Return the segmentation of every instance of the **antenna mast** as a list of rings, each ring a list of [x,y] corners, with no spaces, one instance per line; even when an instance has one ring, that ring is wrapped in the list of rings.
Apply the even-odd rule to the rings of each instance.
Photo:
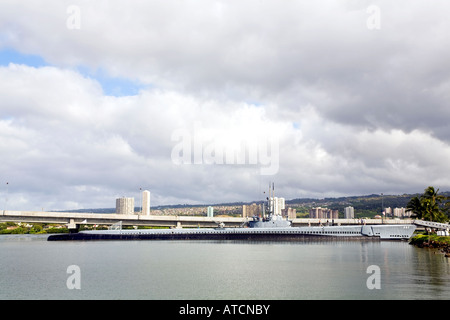
[[[269,218],[271,218],[272,214],[273,216],[275,212],[274,211],[275,206],[274,199],[274,184],[272,181],[272,187],[270,182],[269,184],[269,197],[268,201],[269,209]]]

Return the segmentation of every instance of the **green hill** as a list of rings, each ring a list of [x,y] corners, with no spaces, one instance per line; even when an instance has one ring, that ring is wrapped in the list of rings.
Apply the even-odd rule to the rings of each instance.
[[[313,207],[326,207],[334,210],[338,210],[340,217],[343,217],[345,207],[350,206],[354,207],[355,218],[364,218],[362,217],[372,218],[376,215],[381,213],[383,205],[384,208],[391,207],[391,209],[405,207],[411,198],[420,194],[386,195],[382,196],[379,194],[371,194],[373,195],[357,196],[353,196],[333,198],[316,199],[312,198],[301,198],[289,200],[286,200],[286,206],[298,209],[297,210],[297,217],[307,217],[309,213],[309,209]],[[100,208],[98,209],[84,209],[72,211],[99,213],[115,213],[115,208]],[[179,205],[170,205],[155,207],[153,209],[208,206],[208,205]],[[222,203],[221,206],[232,206],[255,203],[261,203],[261,201],[252,201],[247,203],[242,202],[228,203]],[[442,192],[441,195],[450,196],[450,192]],[[213,206],[218,206],[220,204],[209,204]]]
[[[295,199],[286,201],[286,204],[297,209],[297,217],[306,217],[309,212],[309,209],[313,207],[324,207],[339,211],[339,216],[343,217],[345,207],[350,206],[354,207],[355,218],[364,218],[362,217],[372,218],[376,215],[378,215],[382,212],[382,208],[399,208],[403,207],[406,208],[407,204],[412,197],[419,195],[419,194],[387,195],[373,194],[372,195],[360,196],[354,196],[334,198],[314,199]],[[442,195],[449,196],[450,192],[443,192]]]

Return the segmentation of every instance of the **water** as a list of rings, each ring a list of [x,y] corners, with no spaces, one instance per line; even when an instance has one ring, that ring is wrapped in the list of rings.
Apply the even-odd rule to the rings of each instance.
[[[0,299],[193,299],[197,300],[214,299],[268,299],[272,300],[283,299],[448,299],[450,295],[450,259],[434,251],[414,247],[405,242],[377,241],[315,241],[288,243],[284,242],[196,241],[115,241],[81,242],[47,242],[45,235],[9,235],[0,237]],[[379,266],[380,289],[368,289],[367,282],[372,273],[367,273],[367,268],[372,265]],[[66,270],[71,264],[79,267],[79,281],[81,289],[68,289],[66,280],[73,275]]]

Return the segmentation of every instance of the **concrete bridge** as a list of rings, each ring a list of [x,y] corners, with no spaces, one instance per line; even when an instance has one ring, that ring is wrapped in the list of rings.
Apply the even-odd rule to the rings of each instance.
[[[223,222],[228,227],[238,227],[247,221],[243,218],[223,217],[219,217],[185,216],[170,216],[138,215],[108,214],[85,213],[55,212],[19,211],[6,211],[4,210],[0,212],[0,221],[39,223],[68,224],[70,229],[80,225],[111,225],[120,222],[125,226],[150,226],[173,227],[217,227],[219,223]]]
[[[416,220],[415,219],[413,223],[419,226],[428,227],[428,228],[444,230],[448,230],[450,229],[450,225],[446,223],[441,223],[429,221]]]
[[[120,222],[125,226],[156,226],[177,228],[186,227],[217,227],[221,222],[226,227],[239,227],[244,226],[249,219],[240,217],[215,217],[193,216],[172,216],[138,215],[106,214],[85,213],[55,212],[18,211],[0,210],[0,222],[16,222],[39,223],[67,224],[70,229],[77,229],[81,225],[111,225]],[[380,224],[384,223],[395,224],[411,224],[415,221],[411,219],[384,219],[384,222],[380,219],[333,219],[334,225],[375,224]],[[300,226],[317,225],[331,223],[332,219],[320,219],[298,218],[292,221],[292,226]]]

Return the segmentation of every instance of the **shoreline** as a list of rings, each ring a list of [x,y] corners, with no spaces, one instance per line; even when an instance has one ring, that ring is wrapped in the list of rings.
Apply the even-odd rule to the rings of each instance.
[[[422,234],[418,234],[410,238],[409,244],[422,248],[439,249],[443,253],[444,253],[446,257],[450,257],[450,237],[446,236],[438,236],[434,234],[430,235]]]

